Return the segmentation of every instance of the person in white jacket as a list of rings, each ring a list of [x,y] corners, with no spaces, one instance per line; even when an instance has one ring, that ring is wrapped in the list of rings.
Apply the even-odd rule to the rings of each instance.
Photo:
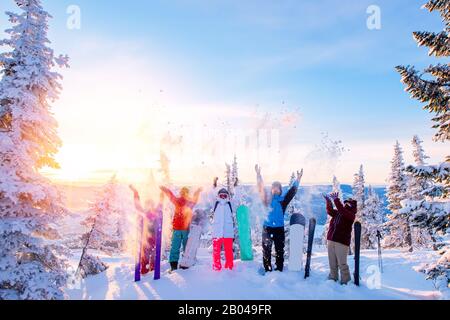
[[[213,238],[213,269],[216,271],[221,271],[222,267],[221,256],[222,246],[224,247],[226,263],[225,264],[225,269],[232,270],[234,266],[234,256],[233,251],[234,231],[233,208],[229,193],[226,189],[221,189],[218,194],[217,201],[214,207],[213,216],[212,234]]]

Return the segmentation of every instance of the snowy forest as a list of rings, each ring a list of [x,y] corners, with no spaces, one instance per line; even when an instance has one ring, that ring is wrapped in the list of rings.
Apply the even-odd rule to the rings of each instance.
[[[419,48],[427,48],[429,57],[423,56],[430,65],[424,71],[410,65],[407,54],[403,60],[404,66],[392,66],[392,71],[406,90],[398,94],[410,96],[410,109],[423,107],[421,127],[431,127],[426,114],[432,114],[433,148],[428,152],[420,135],[412,135],[408,146],[401,144],[397,136],[390,136],[392,150],[383,166],[389,171],[385,185],[375,185],[367,182],[367,172],[371,169],[362,155],[354,169],[353,181],[347,181],[331,171],[327,183],[303,184],[300,171],[304,166],[300,158],[297,167],[289,168],[293,175],[279,177],[283,196],[293,189],[296,193],[284,214],[286,271],[261,275],[264,224],[270,210],[261,194],[269,190],[271,181],[261,179],[268,170],[266,165],[248,167],[245,153],[235,153],[222,161],[207,183],[200,182],[196,172],[190,173],[190,182],[183,184],[177,182],[170,148],[158,151],[156,165],[146,173],[142,184],[112,173],[107,180],[88,187],[68,187],[54,181],[44,173],[47,169],[60,170],[57,156],[65,142],[59,135],[60,126],[54,112],[54,105],[67,87],[62,75],[73,72],[69,64],[79,65],[67,56],[55,54],[50,38],[52,17],[41,0],[13,0],[15,10],[6,12],[9,24],[0,45],[0,300],[127,299],[307,299],[450,299],[450,156],[432,164],[435,148],[447,151],[450,138],[450,67],[449,63],[450,0],[429,0],[423,7],[432,14],[440,14],[443,26],[442,32],[415,31],[413,37]],[[351,198],[357,201],[356,221],[362,225],[360,286],[351,283],[346,286],[328,280],[327,236],[332,218],[327,212],[323,195],[338,193],[341,201]],[[174,240],[180,232],[174,229],[180,204],[178,196],[184,192],[192,196],[192,225],[199,226],[199,243],[190,268],[173,269]],[[289,270],[291,216],[301,214],[307,219],[306,231],[313,217],[317,222],[313,243],[310,279]],[[232,216],[234,269],[218,273],[212,268],[218,212],[229,210],[220,206],[220,196],[227,193]],[[134,279],[142,241],[152,237],[152,246],[160,246],[160,280],[154,280],[153,261],[148,261],[139,283]],[[252,259],[246,262],[242,244],[241,215],[243,206],[247,208]],[[355,245],[354,233],[348,260],[353,277]],[[253,180],[243,177],[242,171],[251,172]],[[342,141],[332,142],[337,153]],[[76,197],[77,209],[68,203]],[[264,184],[266,191],[259,188],[260,183]],[[160,220],[153,218],[160,213]],[[308,235],[305,231],[305,246]]]

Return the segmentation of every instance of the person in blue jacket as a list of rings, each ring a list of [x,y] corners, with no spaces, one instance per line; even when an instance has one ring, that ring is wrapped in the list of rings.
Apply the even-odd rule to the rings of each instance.
[[[282,186],[280,182],[273,182],[270,196],[265,190],[260,168],[257,164],[255,168],[257,175],[257,180],[258,190],[264,205],[268,210],[268,214],[264,223],[262,239],[263,255],[263,263],[265,272],[269,272],[273,271],[271,259],[272,246],[275,245],[276,257],[276,267],[275,271],[283,272],[284,263],[285,237],[284,216],[287,208],[295,196],[296,194],[303,175],[303,169],[297,172],[297,179],[285,195],[283,195]]]

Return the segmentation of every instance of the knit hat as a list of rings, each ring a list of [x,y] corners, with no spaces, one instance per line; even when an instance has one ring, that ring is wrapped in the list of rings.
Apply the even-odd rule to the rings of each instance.
[[[278,188],[281,193],[282,191],[282,184],[280,182],[276,181],[277,182],[273,182],[272,187],[273,188]]]
[[[349,203],[352,208],[357,208],[357,201],[352,198],[350,198],[344,201],[345,204]]]
[[[223,188],[219,190],[218,195],[223,194],[225,194],[229,196],[229,193],[227,189]]]

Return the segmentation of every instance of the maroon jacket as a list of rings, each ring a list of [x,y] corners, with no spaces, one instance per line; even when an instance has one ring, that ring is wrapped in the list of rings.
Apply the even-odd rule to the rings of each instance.
[[[350,247],[351,240],[351,236],[353,224],[356,218],[357,208],[348,209],[343,206],[340,199],[336,199],[334,202],[337,210],[334,209],[331,201],[327,199],[327,204],[326,208],[327,212],[332,218],[329,227],[327,238],[327,240],[343,244]]]

